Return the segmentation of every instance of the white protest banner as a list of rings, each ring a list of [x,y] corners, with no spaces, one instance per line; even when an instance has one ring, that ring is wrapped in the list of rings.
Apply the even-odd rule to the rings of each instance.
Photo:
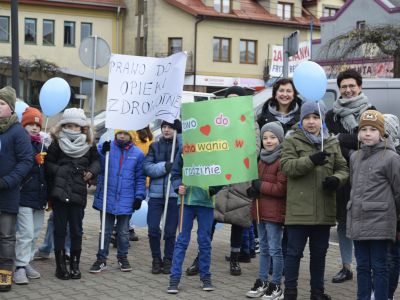
[[[110,59],[109,68],[108,90],[107,99],[106,120],[105,127],[114,129],[135,130],[141,129],[145,127],[152,121],[156,119],[162,119],[172,123],[177,118],[179,118],[187,55],[182,52],[163,58],[144,57],[113,54]]]
[[[305,41],[300,43],[299,44],[299,51],[294,55],[289,58],[289,77],[293,77],[293,73],[296,66],[302,62],[310,59],[310,41]],[[271,65],[269,74],[273,77],[278,77],[282,76],[283,72],[283,46],[273,45],[272,48],[272,54]]]

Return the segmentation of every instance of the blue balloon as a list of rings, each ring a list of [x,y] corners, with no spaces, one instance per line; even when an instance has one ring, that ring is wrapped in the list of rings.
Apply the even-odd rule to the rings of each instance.
[[[16,101],[15,108],[15,113],[16,113],[18,118],[21,123],[22,119],[22,115],[24,111],[25,111],[27,107],[29,107],[25,102],[21,101]]]
[[[147,221],[148,205],[147,201],[143,200],[141,206],[141,208],[134,213],[132,222],[133,224],[134,225],[138,227],[146,227],[147,225]]]
[[[321,100],[324,95],[326,91],[327,83],[327,78],[325,72],[322,67],[318,64],[314,62],[310,61],[300,63],[295,69],[294,72],[293,81],[296,88],[300,95],[301,95],[307,100],[313,101],[317,101]]]
[[[69,84],[63,79],[58,77],[54,77],[46,81],[42,87],[40,91],[39,98],[40,105],[43,112],[47,117],[53,116],[62,111],[68,104],[71,96],[71,92]]]

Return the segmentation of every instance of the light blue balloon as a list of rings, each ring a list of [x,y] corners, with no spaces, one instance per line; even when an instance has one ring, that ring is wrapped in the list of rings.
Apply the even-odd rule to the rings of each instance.
[[[296,88],[300,95],[304,97],[304,99],[312,101],[317,101],[321,100],[324,95],[326,91],[327,83],[327,78],[325,72],[322,67],[318,64],[314,62],[310,61],[300,63],[295,69],[294,72],[293,81]]]
[[[134,213],[132,222],[133,224],[134,225],[138,227],[147,227],[147,221],[148,205],[147,201],[143,200],[141,206],[141,208]]]
[[[16,113],[18,118],[21,123],[22,119],[22,115],[24,111],[25,111],[27,107],[29,107],[25,102],[21,101],[16,101],[15,108],[15,113]]]
[[[46,116],[50,117],[55,115],[63,110],[68,104],[71,96],[71,92],[69,84],[63,79],[59,77],[55,77],[46,81],[40,90],[39,99],[40,104],[42,111]]]

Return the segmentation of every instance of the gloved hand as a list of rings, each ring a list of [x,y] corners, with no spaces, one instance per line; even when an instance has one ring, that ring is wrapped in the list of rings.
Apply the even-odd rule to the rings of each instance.
[[[253,180],[251,186],[258,194],[260,192],[261,184],[261,182],[258,178],[257,180]]]
[[[209,193],[210,197],[211,197],[217,194],[220,189],[221,188],[209,187]]]
[[[101,149],[102,154],[107,154],[105,153],[110,151],[110,146],[111,142],[109,141],[105,141],[102,146],[102,151]]]
[[[327,176],[329,177],[325,177],[324,181],[322,183],[323,189],[326,190],[330,191],[334,191],[339,187],[340,181],[337,177],[333,176]]]
[[[135,199],[134,204],[133,202],[133,207],[134,211],[139,210],[141,207],[142,199],[137,199],[139,198]]]
[[[318,152],[313,154],[309,156],[310,159],[315,166],[320,166],[324,165],[329,162],[326,159],[326,157],[331,155],[331,154],[324,151],[320,151]]]
[[[35,160],[38,165],[43,165],[45,160],[44,160],[46,155],[48,154],[45,152],[41,152],[35,155]]]
[[[0,190],[3,190],[8,188],[8,183],[7,185],[6,181],[1,178],[0,179]]]
[[[255,199],[259,197],[259,192],[254,189],[253,187],[249,187],[246,191],[247,196],[252,199]]]
[[[172,163],[170,162],[165,162],[165,169],[167,174],[170,173],[172,167]]]

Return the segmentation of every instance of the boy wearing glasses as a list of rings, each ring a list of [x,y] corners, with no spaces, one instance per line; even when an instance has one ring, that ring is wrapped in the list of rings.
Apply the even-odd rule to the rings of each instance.
[[[335,102],[332,109],[327,112],[326,117],[326,124],[329,131],[338,137],[342,154],[349,165],[350,154],[358,149],[358,141],[357,136],[359,119],[362,113],[369,109],[375,109],[362,91],[362,77],[359,72],[353,69],[349,69],[340,73],[337,78],[337,84],[339,88],[340,96]],[[351,268],[353,248],[353,244],[351,240],[346,237],[346,206],[350,196],[350,184],[348,182],[336,191],[336,204],[337,210],[336,214],[337,226],[337,231],[342,262],[342,268],[332,279],[332,283],[340,283],[352,279],[353,275]]]

